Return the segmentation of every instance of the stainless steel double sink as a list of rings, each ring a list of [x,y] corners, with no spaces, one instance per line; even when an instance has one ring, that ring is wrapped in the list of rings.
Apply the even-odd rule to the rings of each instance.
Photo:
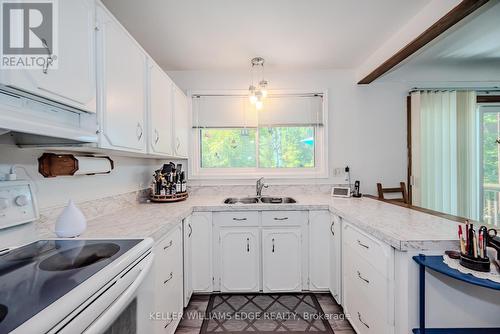
[[[291,204],[296,203],[296,200],[290,197],[275,197],[267,196],[265,197],[245,197],[239,198],[233,197],[225,199],[224,202],[226,204],[260,204],[258,203],[265,204]]]

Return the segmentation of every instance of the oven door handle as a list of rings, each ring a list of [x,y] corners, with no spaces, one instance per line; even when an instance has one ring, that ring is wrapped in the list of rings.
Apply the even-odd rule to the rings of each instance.
[[[150,254],[147,259],[144,260],[143,266],[140,273],[132,284],[121,294],[105,312],[101,314],[99,318],[94,321],[83,333],[88,334],[100,334],[107,330],[110,325],[116,320],[118,314],[125,308],[132,298],[147,275],[151,268],[153,264],[154,254]]]

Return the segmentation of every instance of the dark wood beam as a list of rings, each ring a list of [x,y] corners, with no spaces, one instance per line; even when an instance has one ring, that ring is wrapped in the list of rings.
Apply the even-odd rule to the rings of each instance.
[[[477,96],[477,103],[500,103],[500,95],[485,95],[483,96]]]
[[[369,74],[358,82],[358,84],[369,84],[390,70],[426,45],[437,37],[441,35],[451,27],[478,9],[490,0],[464,0],[416,38],[379,66]]]

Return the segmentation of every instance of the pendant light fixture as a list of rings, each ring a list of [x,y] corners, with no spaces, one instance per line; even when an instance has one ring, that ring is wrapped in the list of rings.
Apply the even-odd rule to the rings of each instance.
[[[261,110],[263,106],[263,99],[267,97],[268,93],[267,89],[268,85],[268,81],[264,79],[264,64],[265,60],[260,57],[256,57],[251,60],[251,66],[252,64],[251,70],[252,82],[249,88],[249,99],[251,103],[255,106],[257,110]],[[254,72],[258,66],[257,71],[260,70],[260,80],[256,86],[254,83]]]

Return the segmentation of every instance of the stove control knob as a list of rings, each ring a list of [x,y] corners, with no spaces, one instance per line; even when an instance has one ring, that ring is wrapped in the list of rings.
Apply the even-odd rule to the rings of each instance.
[[[7,209],[9,206],[9,200],[5,198],[0,198],[0,211],[3,210]]]
[[[15,198],[15,202],[18,206],[22,207],[27,205],[29,202],[29,200],[27,196],[25,195],[20,195]]]

